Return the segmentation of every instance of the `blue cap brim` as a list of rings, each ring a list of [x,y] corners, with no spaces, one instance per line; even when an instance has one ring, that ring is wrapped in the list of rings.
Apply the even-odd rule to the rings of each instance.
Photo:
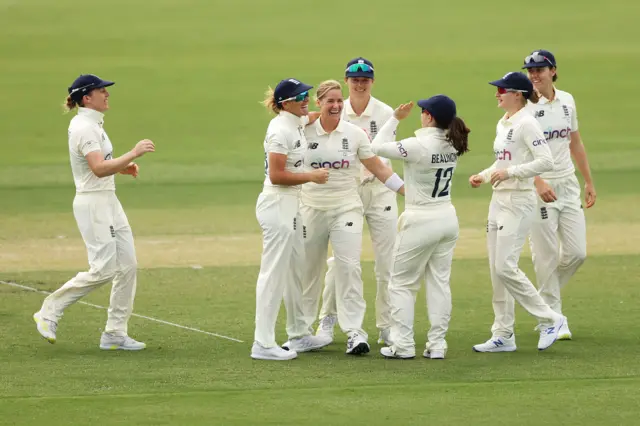
[[[374,78],[374,73],[370,72],[367,72],[360,71],[356,72],[348,72],[344,75],[348,78],[351,77],[359,77]]]
[[[507,89],[511,88],[504,80],[500,79],[501,80],[497,80],[489,82],[489,84],[494,86]]]
[[[294,92],[292,95],[292,96],[296,96],[304,92],[306,92],[313,88],[313,86],[302,83],[296,88],[295,94]]]
[[[417,100],[417,104],[420,108],[425,109],[426,104],[427,106],[427,100],[425,99],[423,99],[418,101]]]
[[[115,82],[103,80],[99,84],[94,87],[97,88],[102,88],[111,86],[115,84]]]
[[[540,62],[538,63],[534,62],[525,64],[522,68],[522,69],[537,68],[547,67],[551,67],[551,65],[550,63],[545,61],[546,62]]]

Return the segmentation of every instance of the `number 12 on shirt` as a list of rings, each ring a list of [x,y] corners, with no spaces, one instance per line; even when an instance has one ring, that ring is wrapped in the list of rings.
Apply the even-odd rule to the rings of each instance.
[[[451,167],[446,169],[439,168],[436,173],[436,179],[433,190],[432,194],[432,198],[442,197],[449,195],[449,188],[450,182],[452,178],[454,168]],[[440,187],[440,181],[446,179],[444,186],[441,191],[439,191]]]

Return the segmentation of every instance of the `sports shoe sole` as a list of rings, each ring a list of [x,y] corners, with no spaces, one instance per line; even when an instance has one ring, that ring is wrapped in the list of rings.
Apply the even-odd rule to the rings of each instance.
[[[41,331],[40,331],[43,320],[39,317],[37,313],[33,315],[33,319],[36,324],[37,328],[38,331],[42,338],[49,342],[51,344],[55,344],[56,342],[56,338],[45,337]]]
[[[368,344],[364,342],[361,342],[353,348],[350,352],[347,352],[347,354],[352,355],[356,355],[365,354],[369,352],[370,352],[370,348]]]
[[[434,357],[430,352],[426,351],[423,353],[423,357],[427,359],[442,360],[446,359],[444,355],[439,355]]]
[[[251,354],[251,358],[256,360],[273,361],[288,361],[297,358],[297,354],[294,356],[288,358],[272,357],[260,355]]]
[[[146,349],[146,345],[142,347],[136,348],[125,347],[118,345],[106,345],[100,344],[100,349],[103,350],[113,351],[117,350],[132,351],[138,351]]]
[[[472,348],[474,352],[481,353],[490,353],[509,352],[513,352],[517,350],[517,347],[502,347],[489,350],[478,350],[475,346]]]
[[[572,336],[569,332],[568,334],[563,334],[558,336],[557,340],[565,341],[569,341],[572,340]]]

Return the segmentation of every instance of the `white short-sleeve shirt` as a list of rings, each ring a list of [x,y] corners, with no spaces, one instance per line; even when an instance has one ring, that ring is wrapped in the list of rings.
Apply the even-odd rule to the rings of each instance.
[[[68,138],[71,167],[77,193],[83,193],[101,191],[115,191],[115,179],[113,175],[100,178],[93,173],[85,157],[90,152],[99,151],[105,160],[111,159],[113,155],[113,147],[107,134],[103,128],[104,120],[104,114],[95,110],[81,107],[76,116],[72,118],[68,130]]]
[[[306,127],[305,131],[307,142],[307,148],[304,161],[305,168],[310,169],[324,168],[329,169],[329,178],[326,184],[307,183],[302,186],[301,197],[302,203],[311,207],[324,210],[329,210],[342,207],[362,205],[358,192],[359,176],[361,164],[360,160],[374,157],[368,136],[361,128],[344,120],[340,120],[338,127],[330,133],[325,132],[321,124],[321,119],[317,119],[313,124]]]
[[[308,122],[308,116],[299,117],[286,111],[281,111],[278,116],[272,119],[268,127],[264,141],[265,161],[265,174],[264,187],[281,192],[296,192],[300,190],[300,185],[292,186],[274,185],[270,180],[269,175],[269,164],[268,159],[269,153],[283,154],[287,156],[285,171],[293,173],[300,173],[304,171],[303,163],[304,159],[304,154],[307,145],[304,132],[304,127]]]
[[[534,116],[542,128],[553,157],[554,163],[554,171],[542,173],[541,177],[545,179],[561,178],[569,176],[575,173],[575,168],[571,158],[570,147],[571,137],[571,133],[578,131],[578,123],[576,105],[573,97],[570,93],[556,89],[554,98],[551,102],[542,96],[537,104],[529,102],[527,108]]]

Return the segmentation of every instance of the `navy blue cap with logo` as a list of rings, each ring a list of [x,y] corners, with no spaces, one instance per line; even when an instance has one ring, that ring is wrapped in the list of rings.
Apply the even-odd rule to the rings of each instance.
[[[520,72],[509,72],[500,79],[488,83],[492,85],[507,91],[516,92],[521,92],[526,99],[529,99],[533,91],[533,84],[526,75]]]
[[[445,95],[439,94],[426,99],[422,99],[417,102],[418,106],[422,108],[423,112],[426,111],[433,117],[440,126],[448,127],[456,116],[457,112],[455,103],[452,99]]]
[[[348,62],[346,67],[345,74],[346,78],[353,77],[359,77],[374,78],[374,68],[372,62],[362,57],[358,57],[353,59]]]
[[[524,63],[522,68],[525,69],[529,68],[552,67],[554,68],[557,67],[555,58],[553,54],[549,51],[545,50],[536,50],[529,55],[525,57]]]
[[[284,79],[279,82],[274,91],[274,98],[279,105],[282,102],[294,100],[298,102],[302,101],[308,95],[308,91],[314,87],[293,78],[287,78],[289,79]]]
[[[68,93],[72,99],[77,101],[81,100],[83,96],[95,89],[107,87],[114,85],[116,83],[111,81],[103,80],[99,77],[95,75],[89,74],[85,74],[79,76],[72,84],[68,89]]]

